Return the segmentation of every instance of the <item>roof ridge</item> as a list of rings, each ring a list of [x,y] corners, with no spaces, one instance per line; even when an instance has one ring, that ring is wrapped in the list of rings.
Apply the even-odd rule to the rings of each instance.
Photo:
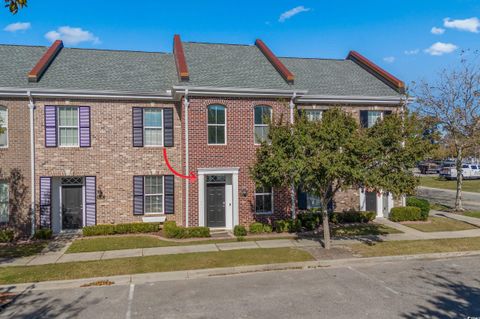
[[[218,45],[235,46],[256,47],[255,46],[255,45],[246,44],[230,43],[211,42],[193,41],[182,41],[182,43],[193,44],[205,44]]]
[[[43,48],[47,48],[50,46],[40,45],[32,45],[16,44],[8,44],[0,43],[0,47],[4,46],[17,47],[32,47]]]
[[[174,55],[173,54],[169,52],[155,51],[147,51],[137,50],[117,49],[110,49],[90,48],[78,48],[66,47],[63,49],[71,50],[75,50],[94,51],[98,51],[117,52],[122,52],[141,53],[160,54],[170,55]]]
[[[325,58],[307,57],[300,57],[284,56],[280,56],[277,58],[286,59],[298,59],[315,60],[319,60],[336,61],[347,61],[346,59],[336,58]]]

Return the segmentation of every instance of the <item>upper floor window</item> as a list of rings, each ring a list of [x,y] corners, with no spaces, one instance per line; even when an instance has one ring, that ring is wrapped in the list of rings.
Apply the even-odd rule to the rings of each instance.
[[[0,126],[1,130],[0,135],[0,147],[7,147],[8,145],[8,112],[7,108],[3,107],[0,106]]]
[[[4,181],[0,181],[0,223],[7,223],[9,220],[9,196],[8,183]]]
[[[383,111],[360,111],[360,119],[361,127],[365,128],[369,128],[375,125],[378,121],[382,119],[383,115]]]
[[[145,187],[144,192],[145,214],[152,213],[163,213],[163,198],[164,193],[163,188],[164,190],[163,183],[163,176],[145,176],[144,179]]]
[[[226,144],[226,108],[221,105],[210,105],[208,108],[208,121],[207,125],[208,129],[208,144]]]
[[[321,110],[305,109],[303,111],[308,121],[320,121],[322,118],[323,111]]]
[[[58,122],[59,146],[79,146],[79,116],[78,107],[58,107]]]
[[[269,127],[269,123],[272,117],[272,108],[268,106],[256,106],[254,109],[254,131],[255,139],[254,137],[255,144],[260,144],[268,139]]]
[[[152,108],[145,108],[143,112],[144,120],[144,146],[163,146],[163,118],[162,109]]]
[[[268,214],[273,212],[272,208],[273,206],[273,197],[272,188],[270,187],[257,187],[255,193],[255,212],[257,213],[264,214]]]

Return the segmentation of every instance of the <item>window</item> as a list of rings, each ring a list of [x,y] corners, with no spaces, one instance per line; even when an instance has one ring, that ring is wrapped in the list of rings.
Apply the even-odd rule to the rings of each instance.
[[[144,146],[163,146],[163,118],[162,109],[149,108],[145,108],[143,113],[144,119],[144,141],[145,139]]]
[[[265,106],[257,106],[254,110],[254,124],[255,144],[260,144],[265,141],[267,141],[268,137],[269,129],[268,124],[271,119],[272,115],[272,111],[271,107]]]
[[[321,208],[321,203],[319,197],[307,193],[307,209]]]
[[[272,191],[271,187],[259,187],[256,189],[255,196],[255,211],[256,213],[265,214],[272,213]]]
[[[210,105],[208,108],[208,144],[226,144],[226,124],[225,126],[226,120],[226,108],[221,105]]]
[[[0,129],[1,127],[3,131],[4,132],[0,133],[0,147],[7,147],[8,145],[8,112],[7,108],[3,107],[0,107]]]
[[[163,199],[164,195],[163,186],[163,176],[144,176],[144,195],[145,213],[163,213]]]
[[[368,111],[368,125],[367,127],[369,128],[376,124],[381,118],[382,116],[382,112],[378,111]]]
[[[322,115],[323,111],[321,110],[317,110],[305,109],[303,111],[308,121],[319,121],[322,119]]]
[[[79,126],[78,107],[58,107],[58,117],[59,121],[58,125],[59,141],[59,146],[79,146],[78,139],[79,141]]]
[[[4,181],[0,181],[0,223],[7,223],[9,220],[9,194],[8,185],[9,184]]]

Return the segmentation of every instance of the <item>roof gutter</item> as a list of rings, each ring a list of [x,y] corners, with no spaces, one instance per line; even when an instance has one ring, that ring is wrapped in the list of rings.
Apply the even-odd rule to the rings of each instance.
[[[30,96],[50,98],[69,98],[92,99],[104,99],[106,98],[111,99],[126,100],[130,99],[135,100],[150,100],[173,101],[171,94],[167,90],[165,94],[145,93],[126,92],[118,91],[107,91],[85,90],[76,90],[30,89],[4,88],[0,88],[0,96],[19,97]]]
[[[274,98],[283,97],[290,99],[295,92],[298,95],[306,94],[308,91],[290,90],[260,89],[250,88],[219,87],[208,87],[180,86],[173,86],[172,93],[174,99],[176,100],[185,94],[185,90],[188,90],[190,96],[211,96],[234,97],[270,97]]]
[[[364,104],[387,105],[403,103],[405,100],[405,95],[397,96],[386,97],[366,96],[340,96],[318,95],[305,95],[297,98],[297,103],[314,103],[337,104]],[[408,101],[413,101],[413,98],[408,98]]]

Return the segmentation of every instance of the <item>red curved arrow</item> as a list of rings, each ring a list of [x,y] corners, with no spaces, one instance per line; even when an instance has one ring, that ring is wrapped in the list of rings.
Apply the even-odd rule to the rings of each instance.
[[[189,179],[191,183],[195,182],[197,178],[197,176],[193,173],[195,172],[190,172],[190,175],[187,176],[179,173],[173,169],[168,160],[167,153],[167,151],[164,147],[163,152],[164,158],[167,166],[171,172],[175,174],[177,176],[184,179]]]

